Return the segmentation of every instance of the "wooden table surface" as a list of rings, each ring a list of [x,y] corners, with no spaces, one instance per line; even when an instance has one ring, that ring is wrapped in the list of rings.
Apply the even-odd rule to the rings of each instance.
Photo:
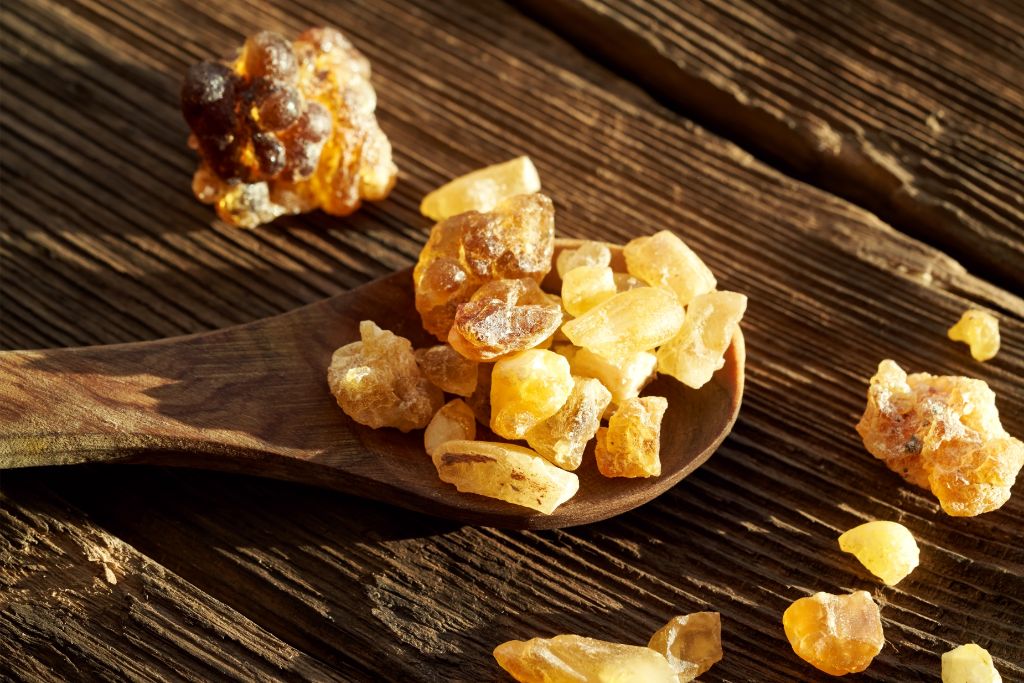
[[[556,204],[559,234],[617,241],[673,228],[707,259],[724,287],[747,293],[748,392],[734,433],[704,467],[653,503],[604,523],[558,531],[514,532],[463,526],[312,488],[233,475],[133,466],[10,471],[0,478],[0,677],[15,680],[331,680],[506,681],[489,653],[502,640],[568,632],[639,644],[672,615],[708,609],[722,613],[725,656],[704,681],[825,681],[790,651],[779,622],[790,601],[817,591],[869,590],[881,605],[887,645],[868,671],[849,681],[937,681],[940,653],[970,641],[989,649],[1005,681],[1024,681],[1024,490],[996,512],[967,519],[946,517],[930,494],[910,487],[866,453],[853,429],[877,361],[890,356],[910,370],[981,377],[995,389],[1006,429],[1024,436],[1024,7],[1015,0],[870,0],[863,3],[748,0],[686,2],[393,0],[187,3],[176,0],[30,0],[2,6],[2,252],[2,348],[43,348],[153,339],[247,322],[335,294],[412,263],[431,226],[416,210],[422,194],[456,174],[527,152]],[[290,35],[322,23],[339,26],[372,61],[381,124],[393,142],[401,179],[390,199],[343,220],[316,213],[248,232],[226,227],[190,195],[194,159],[176,100],[188,64],[233,52],[245,35],[267,27]],[[921,566],[896,588],[883,587],[835,544],[838,533],[870,518],[898,520],[910,528],[921,546]],[[999,314],[1004,347],[995,360],[979,365],[944,332],[970,304]]]

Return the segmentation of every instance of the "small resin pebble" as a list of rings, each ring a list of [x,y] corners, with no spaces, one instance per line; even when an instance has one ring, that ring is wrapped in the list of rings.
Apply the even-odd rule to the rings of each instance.
[[[441,407],[433,417],[427,426],[424,433],[424,444],[426,452],[431,456],[442,445],[450,441],[473,441],[476,437],[476,420],[472,410],[462,399],[454,399]]]
[[[970,643],[958,647],[941,655],[941,673],[942,683],[1001,683],[1002,679],[995,667],[992,658],[988,652],[976,644]]]
[[[738,329],[746,308],[747,296],[733,292],[715,291],[696,296],[687,307],[686,318],[679,333],[657,350],[658,372],[672,376],[691,388],[699,388],[708,382],[716,371],[724,366],[724,355]]]
[[[456,440],[440,443],[431,455],[440,479],[455,486],[458,491],[486,496],[533,509],[549,515],[578,491],[579,481],[575,474],[560,469],[529,449],[512,444],[480,441]]]
[[[671,291],[652,287],[641,287],[616,294],[602,303],[590,309],[586,313],[563,324],[562,330],[571,342],[615,362],[642,351],[649,351],[675,337],[683,324],[684,310]]]
[[[547,350],[531,349],[496,361],[491,377],[490,406],[490,427],[498,435],[507,439],[523,439],[531,429],[557,412],[568,399],[574,385],[568,362],[563,356]]]
[[[562,321],[561,307],[544,293],[533,279],[523,278],[498,280],[486,283],[477,290],[468,301],[458,307],[448,338],[452,347],[464,356],[475,361],[488,362],[516,352],[536,347],[555,333]]]
[[[842,534],[838,540],[841,550],[852,554],[873,574],[890,586],[896,585],[919,565],[919,549],[913,536],[907,528],[899,523],[888,521],[872,521],[853,528]]]
[[[866,409],[856,428],[869,452],[907,480],[934,493],[946,513],[955,516],[972,516],[998,509],[1009,499],[1012,487],[1024,462],[1024,443],[1008,434],[1002,427],[992,391],[984,381],[958,376],[935,376],[925,373],[907,374],[893,360],[884,360],[871,380]]]
[[[560,349],[558,351],[568,356],[573,374],[596,378],[611,392],[613,404],[618,405],[632,398],[636,398],[645,385],[654,378],[657,359],[654,353],[643,351],[625,356],[617,361],[611,361],[586,349],[580,349],[567,353]]]
[[[609,266],[611,259],[611,252],[607,244],[594,241],[585,241],[573,249],[564,249],[559,252],[556,261],[556,270],[560,278],[564,278],[568,272],[576,268],[585,266],[592,267],[604,267]]]
[[[526,641],[508,641],[496,647],[493,654],[499,665],[520,683],[677,683],[678,679],[665,656],[647,647],[613,643],[575,635],[559,635],[552,638],[536,638]]]
[[[998,319],[990,313],[980,310],[968,310],[962,316],[959,321],[948,330],[949,339],[969,344],[970,352],[974,359],[980,361],[988,361],[997,355],[1000,346],[999,323]]]
[[[667,399],[659,396],[647,396],[627,400],[621,404],[610,418],[608,427],[599,430],[595,454],[598,469],[605,477],[648,477],[661,475],[660,448],[661,422],[668,405]]]
[[[556,465],[567,470],[576,470],[581,463],[586,446],[598,431],[602,414],[610,403],[611,394],[597,379],[582,377],[574,377],[573,389],[563,406],[553,415],[529,430],[525,437],[529,446]]]
[[[783,624],[786,635],[795,653],[816,668],[826,673],[837,676],[865,671],[885,644],[879,609],[867,591],[857,591],[848,595],[836,595],[820,592],[812,596],[799,599],[789,606],[783,616]]]
[[[707,671],[716,663],[723,658],[721,639],[721,620],[718,612],[699,612],[674,618],[652,636],[648,647],[665,656],[677,677],[677,683],[688,683]]]
[[[465,397],[470,396],[476,390],[478,373],[477,363],[468,359],[448,345],[444,344],[415,351],[416,360],[421,370],[429,381],[440,388],[445,392]]]
[[[536,168],[529,157],[522,156],[512,160],[482,168],[454,179],[426,195],[421,203],[420,212],[436,222],[467,211],[490,212],[502,201],[514,195],[536,193],[542,188]]]
[[[575,267],[563,276],[561,295],[562,304],[567,312],[573,316],[579,316],[614,296],[618,292],[611,267],[598,265],[588,266]]]
[[[716,287],[716,279],[710,270],[701,260],[679,237],[666,229],[653,235],[634,239],[623,247],[628,273],[655,287],[663,287],[674,292],[680,304],[686,306],[697,296],[713,291]]]

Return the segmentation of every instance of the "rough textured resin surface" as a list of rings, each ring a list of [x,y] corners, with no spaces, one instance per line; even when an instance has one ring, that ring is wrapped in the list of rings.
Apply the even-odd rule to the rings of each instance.
[[[565,249],[560,252],[556,260],[556,269],[559,276],[564,278],[566,274],[577,267],[588,266],[609,266],[611,259],[611,253],[607,244],[594,241],[586,241],[574,249]]]
[[[820,670],[833,675],[841,675],[864,671],[884,646],[884,636],[878,607],[866,591],[859,591],[846,595],[834,595],[822,592],[796,601],[784,612],[783,621],[786,636],[797,655]]]
[[[906,374],[893,360],[884,360],[871,380],[865,413],[856,427],[867,450],[909,481],[932,491],[948,515],[971,516],[997,509],[1009,498],[1013,484],[1024,462],[1024,444],[1006,433],[1000,422],[994,394],[984,381],[954,376],[934,376],[926,373]]]
[[[992,658],[988,652],[976,644],[971,643],[963,645],[943,654],[941,658],[941,671],[942,683],[1001,683],[1002,679],[995,667]]]
[[[206,61],[189,68],[181,94],[182,111],[192,132],[190,144],[198,150],[202,160],[193,180],[193,192],[202,202],[215,204],[218,215],[229,224],[251,228],[285,214],[295,214],[319,208],[332,215],[346,215],[358,209],[362,200],[382,200],[390,191],[397,175],[390,144],[375,118],[376,96],[370,82],[370,63],[334,28],[312,28],[300,35],[293,43],[270,31],[251,35],[237,59],[229,65]]]
[[[610,402],[611,394],[598,380],[584,377],[573,377],[574,383],[571,393],[562,407],[553,415],[537,425],[525,434],[528,445],[556,465],[567,470],[574,470],[579,467],[587,444],[595,435],[600,425],[601,416]]]
[[[636,398],[647,383],[654,378],[657,361],[654,353],[643,351],[611,361],[586,349],[566,351],[565,347],[560,347],[559,352],[568,357],[572,374],[596,378],[611,392],[613,403],[617,405],[631,398]]]
[[[563,320],[561,306],[542,291],[536,281],[528,278],[495,280],[484,284],[472,296],[470,301],[459,306],[448,337],[449,342],[461,355],[476,361],[491,361],[509,354],[536,347],[554,334]]]
[[[684,319],[684,310],[670,291],[652,287],[642,287],[617,294],[579,317],[565,323],[562,327],[563,333],[576,345],[588,349],[606,358],[617,361],[642,351],[648,351],[670,340],[678,334]]]
[[[668,405],[666,398],[656,396],[629,399],[622,403],[610,418],[608,428],[599,431],[595,455],[599,471],[606,477],[646,477],[661,475],[660,450],[661,422]]]
[[[699,612],[687,615],[675,617],[653,635],[647,646],[665,656],[675,674],[677,683],[688,683],[709,669],[723,657],[721,641],[721,622],[719,612]]]
[[[685,306],[695,297],[713,291],[716,286],[716,281],[711,271],[683,241],[670,231],[664,230],[651,236],[637,238],[629,242],[623,250],[629,273],[652,286],[668,288],[675,293],[680,303]]]
[[[840,536],[838,540],[840,549],[853,555],[873,574],[878,577],[886,584],[891,586],[895,585],[913,571],[919,565],[919,549],[911,532],[903,525],[889,521],[873,521],[854,527]]]
[[[550,351],[533,349],[502,359],[495,364],[491,377],[491,391],[490,396],[491,412],[490,427],[498,435],[508,439],[522,439],[530,429],[556,413],[567,400],[574,385],[568,362],[563,356]]]
[[[416,350],[415,354],[418,365],[426,378],[432,383],[446,392],[466,397],[473,393],[477,385],[477,378],[478,374],[477,363],[468,359],[450,346],[445,344]]]
[[[462,399],[455,399],[443,405],[433,417],[427,426],[424,435],[425,451],[432,456],[438,447],[449,441],[473,441],[476,436],[476,420],[472,410]]]
[[[426,195],[421,203],[420,212],[435,222],[468,211],[488,212],[492,210],[502,201],[514,195],[535,193],[541,189],[540,178],[530,157],[522,156],[512,160],[480,169],[454,179]]]
[[[441,340],[446,342],[459,305],[466,303],[481,285],[494,280],[530,278],[540,282],[551,268],[554,245],[554,209],[550,199],[540,193],[513,196],[499,203],[492,212],[482,213],[472,211],[447,218],[435,225],[414,269],[415,302],[425,328]]]
[[[948,330],[948,336],[950,340],[963,342],[969,345],[971,354],[977,361],[987,361],[994,357],[998,352],[1000,344],[999,325],[998,319],[993,315],[987,312],[979,310],[969,310],[964,313],[959,321]]]
[[[650,648],[607,642],[575,635],[560,635],[549,639],[535,638],[528,641],[509,641],[498,646],[493,653],[499,665],[521,683],[676,683],[677,679],[665,657]]]
[[[724,366],[724,357],[746,308],[747,296],[727,291],[715,291],[695,297],[687,307],[686,318],[679,333],[658,350],[658,372],[672,376],[691,388],[699,388],[708,382],[716,371]]]
[[[432,455],[433,462],[442,481],[455,485],[460,492],[473,493],[495,498],[550,514],[560,505],[575,495],[579,486],[578,477],[553,465],[529,449],[510,444],[479,441],[448,441],[437,447]]]
[[[476,389],[466,400],[480,424],[489,427],[491,411],[490,404],[491,380],[494,364],[478,364],[477,385]]]
[[[561,295],[562,304],[567,312],[573,316],[579,316],[614,296],[618,292],[611,268],[607,266],[592,265],[575,267],[563,276]]]
[[[406,339],[381,329],[371,321],[361,321],[360,328],[361,340],[341,347],[334,352],[328,372],[328,383],[342,410],[357,422],[374,428],[396,427],[404,431],[425,427],[443,402],[443,393],[423,376],[417,364],[410,342]]]

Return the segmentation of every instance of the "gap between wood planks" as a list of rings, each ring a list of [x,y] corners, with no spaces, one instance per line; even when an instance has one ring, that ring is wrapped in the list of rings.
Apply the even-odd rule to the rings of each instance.
[[[827,125],[811,134],[803,128],[811,117],[798,103],[778,117],[746,99],[743,80],[717,82],[696,68],[678,63],[667,50],[661,34],[622,24],[602,3],[585,0],[503,0],[516,9],[554,32],[588,57],[641,88],[658,103],[742,148],[762,163],[783,174],[837,196],[872,213],[898,231],[952,256],[973,274],[1019,296],[1024,293],[1024,264],[1015,262],[1022,248],[1000,249],[996,241],[1006,246],[1013,235],[998,235],[999,229],[979,236],[975,231],[986,229],[958,216],[942,197],[906,189],[915,178],[915,169],[907,168],[889,150],[877,148],[858,134],[855,139]]]

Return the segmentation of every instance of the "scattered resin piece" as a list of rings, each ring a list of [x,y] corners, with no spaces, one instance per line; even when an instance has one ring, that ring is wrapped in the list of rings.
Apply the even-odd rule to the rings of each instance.
[[[280,216],[320,209],[333,215],[346,216],[359,208],[362,200],[381,200],[389,194],[397,174],[388,140],[379,127],[375,116],[376,96],[370,82],[370,63],[334,28],[310,28],[291,43],[281,35],[267,31],[249,37],[238,58],[231,65],[205,61],[188,69],[181,93],[181,108],[192,133],[189,144],[200,153],[201,163],[193,179],[193,191],[200,201],[214,204],[220,219],[237,226],[251,228]]]
[[[446,404],[435,414],[426,428],[424,435],[425,451],[432,456],[437,448],[450,441],[473,441],[476,436],[476,420],[472,410],[462,399],[454,399]]]
[[[444,344],[424,349],[419,349],[415,351],[416,360],[421,370],[429,381],[440,388],[445,392],[465,397],[470,396],[476,388],[478,372],[477,363],[468,359],[448,345]]]
[[[554,210],[550,198],[538,193],[514,196],[500,202],[491,213],[468,212],[447,218],[434,226],[413,272],[417,312],[421,315],[425,329],[446,342],[459,305],[467,302],[480,286],[493,280],[531,278],[539,283],[550,270],[554,246]]]
[[[672,376],[688,386],[696,389],[706,384],[717,370],[724,366],[724,355],[730,344],[746,308],[747,296],[727,291],[715,291],[695,297],[687,308],[686,319],[678,335],[657,350],[658,372]]]
[[[494,364],[478,364],[477,375],[477,388],[466,400],[480,424],[488,428],[490,424],[491,408],[490,404],[491,378]]]
[[[615,295],[617,291],[612,271],[609,266],[579,266],[567,272],[563,277],[561,301],[566,311],[573,316],[579,316]]]
[[[627,273],[614,272],[613,277],[617,292],[621,292],[647,285],[643,281]]]
[[[534,349],[521,352],[498,361],[495,365],[491,377],[491,414],[490,427],[499,436],[509,439],[522,439],[530,429],[556,413],[567,400],[573,388],[573,382],[568,361],[562,356],[551,351]]]
[[[970,348],[970,352],[974,359],[980,361],[987,361],[994,357],[998,352],[1000,346],[999,325],[998,318],[988,312],[979,310],[968,310],[962,316],[959,321],[948,330],[948,336],[951,340],[967,343]]]
[[[652,287],[643,287],[619,293],[581,316],[567,322],[562,327],[563,332],[574,344],[617,362],[622,359],[642,351],[648,351],[668,341],[677,335],[683,324],[684,310],[670,291]]]
[[[449,343],[462,355],[475,361],[491,361],[516,352],[536,347],[554,334],[562,322],[562,307],[550,299],[531,278],[497,280],[484,284],[472,296],[470,301],[459,306],[448,337]]]
[[[883,360],[871,381],[865,413],[856,427],[867,450],[909,481],[934,492],[944,511],[953,516],[972,516],[998,509],[1008,500],[1016,477],[1024,463],[1024,443],[1008,435],[1001,425],[993,391],[982,380],[953,376],[935,376],[925,373],[907,374],[893,360]]]
[[[701,260],[679,237],[666,229],[651,236],[635,238],[623,247],[628,273],[655,287],[663,287],[675,292],[680,304],[686,306],[697,296],[711,292],[716,288],[716,280],[711,271]]]
[[[643,351],[623,357],[613,362],[587,349],[577,349],[568,356],[572,373],[578,375],[596,378],[611,392],[612,402],[616,405],[637,397],[645,385],[654,378],[657,359],[654,353]],[[565,355],[565,351],[560,348],[559,352]]]
[[[649,648],[608,642],[575,635],[559,635],[549,639],[535,638],[528,641],[508,641],[496,647],[493,654],[499,665],[521,683],[676,683],[677,678],[663,655]]]
[[[1001,683],[1002,679],[995,667],[992,658],[988,652],[976,644],[970,643],[958,647],[941,655],[941,673],[942,683]]]
[[[601,416],[610,402],[611,394],[598,379],[574,377],[574,384],[568,399],[556,413],[528,431],[525,437],[529,446],[556,465],[567,470],[574,470],[579,467],[587,444],[595,435],[600,425]]]
[[[514,195],[531,194],[540,191],[541,185],[538,173],[531,159],[527,156],[521,156],[509,161],[479,169],[450,181],[426,195],[421,203],[420,212],[435,222],[469,211],[486,212],[491,211],[502,201]]]
[[[821,671],[837,676],[864,671],[885,644],[879,609],[867,591],[857,591],[848,595],[836,595],[820,592],[812,596],[799,599],[789,606],[782,617],[786,636],[797,655]]]
[[[609,266],[611,259],[611,253],[607,244],[594,241],[585,241],[578,247],[574,249],[565,249],[559,252],[556,262],[556,270],[560,278],[564,278],[567,273],[576,268],[586,266]]]
[[[660,448],[661,422],[668,405],[666,398],[656,396],[628,399],[622,403],[611,417],[607,429],[599,432],[595,453],[598,469],[605,477],[646,477],[661,475]]]
[[[578,477],[553,465],[530,449],[510,444],[468,440],[446,442],[437,447],[432,455],[433,462],[442,481],[455,485],[459,491],[487,496],[549,514],[575,494],[579,486]]]
[[[652,636],[648,647],[660,653],[666,658],[677,677],[677,683],[688,683],[708,670],[723,657],[721,641],[721,622],[719,612],[699,612],[674,618]]]
[[[842,534],[838,539],[841,550],[852,554],[873,574],[881,579],[886,585],[893,586],[912,572],[919,565],[919,550],[915,540],[910,531],[903,525],[889,521],[874,521],[857,526]]]
[[[425,427],[443,402],[443,393],[423,376],[417,364],[410,341],[381,328],[371,321],[361,321],[360,328],[361,340],[341,347],[334,352],[328,372],[328,383],[342,410],[355,421],[373,428],[396,427],[403,431]]]

